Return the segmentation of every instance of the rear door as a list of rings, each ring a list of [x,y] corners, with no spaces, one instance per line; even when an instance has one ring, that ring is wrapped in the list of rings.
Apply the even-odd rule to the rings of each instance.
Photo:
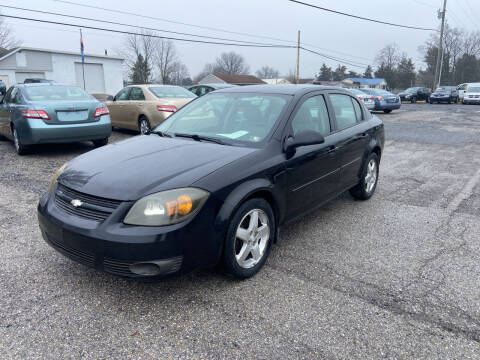
[[[357,184],[359,180],[362,164],[370,135],[368,125],[365,120],[367,115],[364,111],[364,109],[356,99],[349,95],[341,93],[330,92],[328,98],[332,109],[336,127],[336,136],[338,136],[338,147],[340,162],[339,185],[339,191],[347,189]]]
[[[107,106],[109,109],[112,126],[125,127],[125,110],[128,99],[130,88],[126,87],[118,92],[116,96],[114,97],[113,101],[108,103]]]
[[[321,133],[325,138],[325,143],[297,148],[295,154],[286,162],[288,189],[287,199],[288,211],[288,217],[293,217],[328,200],[336,195],[339,171],[339,160],[337,154],[335,137],[331,136],[332,128],[326,100],[324,95],[320,93],[308,94],[299,101],[291,117],[286,136],[294,136],[302,131],[311,130]]]
[[[11,131],[10,124],[11,112],[9,103],[11,98],[12,91],[13,91],[15,87],[11,86],[4,97],[1,101],[0,108],[0,133],[1,133],[9,137],[11,137]]]

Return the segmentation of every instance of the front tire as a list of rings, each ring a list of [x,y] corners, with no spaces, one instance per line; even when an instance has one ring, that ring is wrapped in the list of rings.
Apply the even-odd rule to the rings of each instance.
[[[268,202],[260,198],[254,198],[243,203],[235,213],[231,220],[228,230],[225,245],[223,257],[223,265],[226,273],[238,279],[246,279],[256,274],[264,264],[269,255],[276,232],[276,223],[274,214],[272,209]]]
[[[108,144],[108,138],[102,138],[104,139],[94,140],[92,141],[94,145],[96,148],[104,146]]]
[[[360,182],[354,187],[350,191],[351,195],[355,198],[361,200],[367,200],[372,197],[375,191],[377,185],[379,172],[379,159],[377,153],[372,153],[367,159],[362,173]]]
[[[14,125],[12,125],[12,132],[13,136],[14,144],[15,149],[18,155],[22,156],[28,153],[28,149],[29,150],[28,146],[22,144],[19,139],[17,131]]]
[[[142,135],[146,135],[150,132],[151,128],[149,121],[145,116],[142,116],[139,120],[139,131]]]
[[[416,98],[414,97],[411,98],[411,102],[412,104],[416,103]]]

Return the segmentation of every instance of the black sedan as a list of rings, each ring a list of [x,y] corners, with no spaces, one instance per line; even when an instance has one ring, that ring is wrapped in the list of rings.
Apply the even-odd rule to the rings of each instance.
[[[256,85],[219,90],[196,99],[172,115],[149,134],[139,136],[81,155],[60,168],[53,178],[48,192],[41,197],[38,207],[39,224],[45,241],[58,251],[83,264],[125,277],[163,277],[221,263],[226,272],[238,278],[246,278],[255,274],[265,262],[283,224],[318,207],[347,190],[356,198],[366,200],[372,196],[376,188],[384,139],[384,128],[381,120],[368,112],[360,101],[343,89],[303,85],[268,86]]]
[[[421,87],[411,87],[413,88],[409,88],[402,92],[397,95],[400,97],[401,101],[409,101],[412,103],[416,103],[416,101],[419,101],[424,100],[429,103],[429,100],[431,93],[430,89]]]
[[[208,93],[216,90],[228,88],[237,86],[238,85],[223,83],[213,83],[209,84],[202,84],[193,86],[188,88],[188,90],[192,92],[198,96],[202,96]]]
[[[458,104],[459,97],[458,92],[455,86],[441,86],[436,89],[431,95],[429,99],[430,104],[436,103],[445,102],[449,104],[453,102]]]

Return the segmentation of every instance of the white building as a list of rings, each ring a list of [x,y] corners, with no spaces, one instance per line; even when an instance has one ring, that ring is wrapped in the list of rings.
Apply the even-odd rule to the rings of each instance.
[[[59,83],[69,84],[84,87],[81,57],[80,53],[68,52],[24,47],[20,47],[7,51],[0,51],[0,79],[4,81],[8,87],[17,83],[23,83],[26,78],[42,78],[52,80]],[[123,59],[118,57],[98,55],[86,55],[84,67],[85,81],[85,87],[88,93],[97,93],[116,94],[123,86],[122,65]]]

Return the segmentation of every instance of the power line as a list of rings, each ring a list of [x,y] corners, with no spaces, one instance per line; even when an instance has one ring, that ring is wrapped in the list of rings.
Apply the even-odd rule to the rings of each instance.
[[[246,47],[269,48],[296,48],[295,46],[285,45],[268,45],[246,44],[236,43],[216,42],[210,41],[189,39],[172,37],[163,36],[151,34],[144,34],[135,32],[113,29],[103,28],[94,26],[74,24],[67,23],[55,21],[44,20],[40,19],[17,16],[2,14],[0,14],[0,18],[1,17],[16,19],[45,23],[65,26],[105,31],[124,34],[129,35],[134,35],[141,36],[164,39],[179,41],[198,43],[219,45],[234,46]]]
[[[146,15],[127,11],[112,9],[91,5],[84,4],[71,1],[63,0],[51,0],[53,1],[73,5],[105,11],[129,15],[141,18],[157,20],[161,21],[193,27],[209,30],[212,30],[218,32],[222,32],[239,35],[258,38],[273,40],[296,44],[295,41],[278,38],[246,33],[240,32],[231,31],[223,29],[181,22],[168,19],[151,16]],[[318,48],[322,50],[349,56],[356,58],[372,61],[372,60],[367,58],[349,54],[343,53],[335,50],[323,48],[319,47],[315,45],[306,43],[301,43],[304,45]],[[242,42],[239,40],[235,40],[233,41]],[[256,43],[254,42],[244,42],[247,43]]]
[[[127,15],[156,20],[187,26],[208,30],[233,34],[246,36],[266,39],[292,43],[293,44],[297,43],[294,41],[271,37],[253,34],[232,31],[228,30],[205,26],[185,23],[168,19],[157,17],[136,13],[114,9],[110,9],[97,6],[84,4],[71,1],[61,0],[51,0],[56,2],[90,8]]]
[[[369,65],[365,64],[358,64],[350,62],[345,60],[332,57],[329,56],[312,50],[301,46],[300,48],[306,51],[320,56],[334,61],[354,67],[360,68],[364,68],[364,67]]]
[[[262,45],[277,45],[275,44],[271,44],[239,40],[207,36],[195,34],[180,32],[148,27],[142,26],[111,21],[85,17],[60,13],[31,9],[12,6],[4,5],[0,5],[2,7],[12,9],[32,12],[51,15],[59,16],[78,19],[105,23],[108,24],[124,26],[132,27],[146,30],[163,32],[189,36],[194,37],[206,38],[210,39],[251,44]]]
[[[433,31],[437,32],[438,30],[430,28],[417,27],[398,24],[374,19],[368,18],[339,11],[311,4],[296,0],[286,0],[298,4],[310,7],[329,12],[358,19],[382,24],[387,25],[398,27],[418,30],[429,31]]]

